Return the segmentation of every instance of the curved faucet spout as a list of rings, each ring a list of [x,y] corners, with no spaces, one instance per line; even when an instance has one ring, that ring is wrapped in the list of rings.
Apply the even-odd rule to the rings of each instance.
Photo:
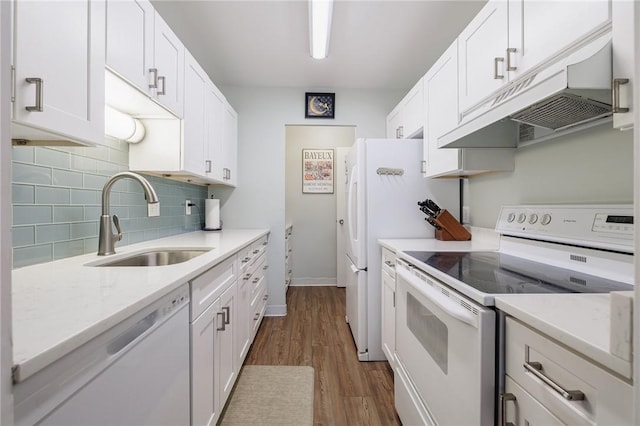
[[[109,255],[115,253],[115,242],[121,240],[123,235],[120,228],[118,218],[115,214],[113,218],[118,234],[112,234],[111,218],[109,212],[110,191],[115,182],[121,179],[127,178],[135,180],[139,182],[143,188],[149,206],[148,213],[149,216],[159,216],[159,210],[157,204],[159,204],[159,199],[154,189],[148,181],[141,175],[131,172],[121,172],[114,175],[105,183],[102,193],[102,205],[100,223],[99,242],[98,255]],[[152,210],[152,206],[157,208]]]

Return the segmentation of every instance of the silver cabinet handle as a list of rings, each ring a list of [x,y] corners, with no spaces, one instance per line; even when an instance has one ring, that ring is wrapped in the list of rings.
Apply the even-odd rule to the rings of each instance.
[[[516,396],[510,393],[506,393],[501,395],[500,394],[501,410],[501,425],[504,426],[513,426],[515,425],[511,422],[507,422],[506,417],[506,406],[507,402],[512,401],[516,402]]]
[[[26,78],[26,82],[30,84],[36,84],[36,89],[35,106],[26,106],[25,109],[32,112],[43,112],[43,80],[40,78]]]
[[[399,137],[401,140],[404,136],[404,126],[400,126],[399,129]]]
[[[395,268],[395,264],[388,260],[387,260],[383,263],[386,263],[384,264],[391,268]]]
[[[259,276],[258,278],[257,276],[256,279],[255,277],[253,281],[252,281],[254,284],[259,282],[260,280]]]
[[[260,318],[260,314],[258,313],[256,313],[254,317],[254,321],[256,321]]]
[[[261,244],[264,246],[265,246],[269,243],[266,241],[265,241]],[[287,234],[290,235],[291,235],[291,233]]]
[[[561,386],[547,376],[543,372],[543,365],[539,362],[532,362],[526,361],[523,365],[526,370],[530,372],[558,393],[564,398],[571,401],[584,400],[585,396],[583,392],[578,390],[566,390]]]
[[[152,82],[150,82],[148,87],[153,89],[158,87],[158,72],[157,68],[150,68],[149,71],[153,76]]]
[[[268,265],[264,265],[266,266],[262,266],[264,267],[261,269],[266,270],[268,269]]]
[[[222,316],[222,320],[219,320],[220,325],[221,324],[217,329],[217,331],[225,331],[226,329],[226,325],[225,321],[224,312],[218,312],[215,314],[219,317],[220,316]]]
[[[245,263],[249,261],[250,259],[250,257],[245,257],[244,259],[243,257],[242,263]]]
[[[263,300],[266,301],[268,298],[268,294],[266,294],[263,296]]]
[[[612,84],[612,113],[624,113],[629,112],[629,107],[620,107],[620,86],[624,85],[629,83],[629,79],[625,78],[621,78],[617,79],[613,79]]]
[[[261,250],[257,249],[253,251],[253,254],[256,254],[260,252],[260,251]]]
[[[498,72],[498,64],[504,62],[504,58],[499,57],[495,57],[494,60],[494,79],[503,79],[504,77],[504,75],[500,75]]]
[[[157,82],[162,82],[162,89],[157,92],[157,95],[166,95],[166,80],[165,76],[159,76],[157,80],[159,81]]]
[[[206,169],[206,173],[211,173],[212,168],[212,164],[211,160],[205,160]]]
[[[222,309],[224,312],[224,324],[226,325],[230,324],[230,307],[228,306],[224,306],[226,307],[222,307]]]
[[[243,278],[243,280],[248,280],[252,275],[251,273],[247,273]]]
[[[507,48],[506,51],[506,57],[507,61],[506,68],[507,71],[513,71],[517,70],[517,66],[512,66],[511,61],[511,54],[517,52],[517,48]]]

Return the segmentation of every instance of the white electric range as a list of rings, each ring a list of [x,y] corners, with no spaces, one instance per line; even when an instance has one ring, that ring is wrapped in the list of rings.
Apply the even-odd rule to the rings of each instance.
[[[494,424],[496,408],[496,313],[493,307],[495,295],[522,293],[598,293],[633,289],[633,224],[632,205],[524,205],[526,206],[503,206],[495,230],[501,234],[499,250],[462,252],[422,251],[401,252],[396,267],[396,354],[403,374],[409,377],[411,391],[397,394],[397,407],[411,407],[411,412],[399,416],[429,424]]]

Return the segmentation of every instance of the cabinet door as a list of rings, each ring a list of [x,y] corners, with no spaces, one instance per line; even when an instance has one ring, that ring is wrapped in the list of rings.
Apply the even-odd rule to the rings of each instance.
[[[381,335],[382,348],[391,366],[395,369],[395,283],[395,279],[392,277],[383,269],[381,273],[382,281],[382,309],[381,316],[382,320]]]
[[[191,325],[191,401],[192,425],[214,425],[219,414],[219,405],[217,399],[217,381],[215,363],[217,358],[216,353],[219,349],[215,340],[217,335],[218,322],[220,307],[218,300],[203,312]]]
[[[216,342],[219,349],[217,356],[218,375],[219,379],[218,386],[220,407],[224,407],[233,387],[239,367],[234,356],[234,331],[236,328],[236,285],[235,281],[220,297],[220,307],[218,313],[218,318],[222,321],[217,328],[217,337]]]
[[[236,186],[237,182],[237,114],[233,108],[228,104],[226,104],[224,123],[224,137],[223,152],[225,179],[226,183],[231,186]]]
[[[424,126],[424,107],[423,84],[423,79],[420,79],[416,85],[412,89],[404,98],[402,111],[403,117],[402,132],[405,139],[413,136],[421,130]]]
[[[424,147],[423,152],[425,164],[425,177],[433,177],[448,173],[459,169],[461,156],[460,149],[452,148],[438,149],[438,138],[455,128],[458,123],[458,45],[456,40],[436,62],[424,77],[424,104],[425,112]]]
[[[402,117],[401,110],[401,105],[398,105],[387,117],[386,132],[387,138],[392,139],[401,139],[401,121]]]
[[[504,60],[507,46],[508,28],[508,6],[505,0],[490,0],[463,31],[459,34],[459,87],[460,111],[463,112],[470,108],[506,83],[507,79]]]
[[[149,93],[149,71],[153,66],[154,8],[148,0],[108,0],[106,6],[106,65],[115,72],[145,93]]]
[[[549,59],[560,52],[569,48],[575,43],[610,21],[610,0],[573,1],[561,0],[510,0],[508,4],[509,10],[509,44],[502,47],[516,49],[509,56],[508,61],[513,69],[509,72],[512,79]],[[501,55],[506,57],[507,52],[503,51]]]
[[[206,146],[206,174],[208,178],[221,182],[224,182],[223,157],[224,153],[223,148],[224,143],[225,105],[225,100],[223,95],[211,81],[207,86],[206,105],[207,139]]]
[[[184,64],[185,50],[181,42],[156,11],[154,25],[154,62],[157,73],[157,81],[154,81],[155,88],[154,95],[157,100],[169,109],[181,119],[183,115]]]
[[[612,6],[612,19],[613,23],[612,34],[613,50],[612,48],[613,60],[613,67],[614,91],[618,91],[618,107],[623,108],[619,113],[614,110],[613,121],[614,128],[625,130],[633,127],[633,105],[634,63],[634,24],[635,10],[638,6],[635,1],[613,1]],[[625,112],[624,108],[628,108]]]
[[[185,58],[184,109],[183,132],[183,142],[182,146],[183,154],[183,166],[184,170],[205,177],[205,98],[207,94],[207,87],[209,80],[207,75],[188,51],[186,51]]]
[[[105,3],[100,1],[74,1],[62,2],[17,0],[14,4],[14,47],[15,85],[14,122],[86,144],[95,145],[104,144],[104,115],[105,19]],[[16,129],[12,134],[13,138],[30,138],[28,130]]]

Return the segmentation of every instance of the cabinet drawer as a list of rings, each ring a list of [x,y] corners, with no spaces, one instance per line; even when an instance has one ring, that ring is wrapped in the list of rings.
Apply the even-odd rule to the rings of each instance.
[[[392,251],[383,247],[382,250],[382,269],[388,273],[391,277],[395,278],[395,268],[396,254]]]
[[[517,426],[536,425],[562,425],[563,423],[540,403],[530,395],[509,377],[505,378],[505,393],[512,398],[508,398],[503,402],[504,410],[504,419],[503,424],[512,424]]]
[[[267,236],[265,236],[254,242],[251,246],[251,255],[253,258],[255,260],[265,252],[268,243],[267,240]]]
[[[196,319],[215,299],[221,295],[223,291],[233,283],[236,278],[237,265],[236,256],[232,256],[217,265],[191,281],[191,320]]]
[[[250,283],[252,287],[251,295],[254,296],[258,290],[262,283],[266,281],[265,276],[265,272],[267,268],[266,259],[262,259],[260,262],[256,262],[257,267],[254,273],[252,274]]]
[[[248,267],[250,266],[252,257],[251,254],[252,250],[250,245],[241,249],[237,254],[238,258],[240,275],[246,273]]]
[[[630,424],[633,417],[633,389],[629,384],[567,348],[511,318],[506,319],[506,334],[505,373],[510,377],[528,393],[562,421],[568,424]],[[562,396],[560,389],[556,390],[542,378],[530,370],[534,370],[547,377],[563,389],[569,391],[580,391],[585,395],[583,400],[570,400],[568,395]],[[524,366],[529,365],[529,370]]]

